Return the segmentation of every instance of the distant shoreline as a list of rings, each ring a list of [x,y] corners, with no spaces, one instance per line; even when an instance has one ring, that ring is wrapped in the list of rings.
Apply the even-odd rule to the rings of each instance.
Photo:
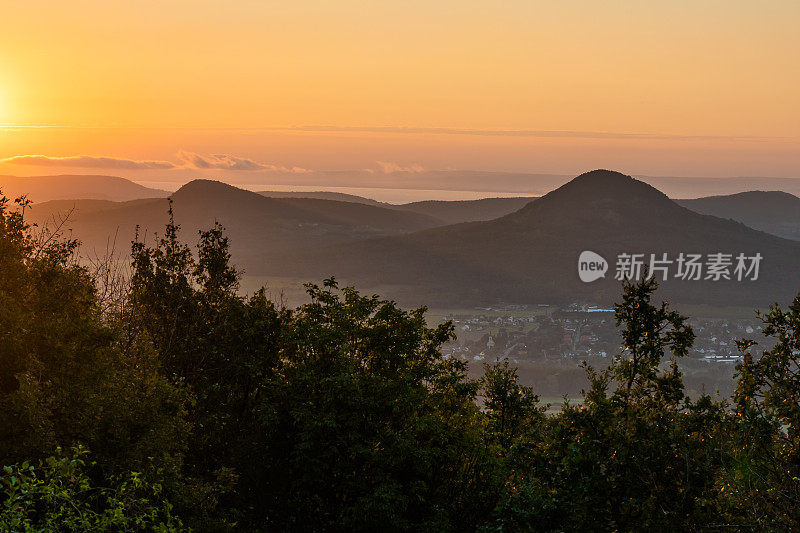
[[[231,185],[253,191],[304,192],[328,191],[354,195],[392,204],[400,204],[428,200],[456,201],[481,199],[485,198],[541,196],[571,180],[570,176],[563,176],[563,182],[559,177],[531,174],[529,183],[521,184],[516,174],[512,184],[503,181],[504,173],[498,173],[490,187],[480,188],[471,183],[465,183],[459,188],[454,188],[452,183],[449,189],[420,188],[410,184],[406,187],[388,187],[378,184],[371,186],[336,186],[321,184],[285,184],[242,182],[218,178]],[[634,176],[662,191],[673,199],[690,199],[718,195],[726,195],[755,190],[781,191],[800,196],[800,178],[744,177],[717,178],[699,177],[658,177]],[[136,183],[144,186],[173,191],[182,186],[181,182],[131,179]],[[398,178],[397,185],[402,185],[404,179]]]

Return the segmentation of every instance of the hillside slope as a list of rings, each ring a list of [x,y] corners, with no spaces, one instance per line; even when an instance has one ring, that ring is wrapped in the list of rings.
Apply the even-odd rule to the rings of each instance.
[[[408,203],[397,206],[398,209],[414,212],[431,216],[441,220],[446,224],[454,224],[464,222],[482,221],[494,219],[511,213],[521,208],[528,203],[536,199],[535,197],[513,197],[509,198],[487,198],[476,200],[454,201],[437,201],[433,200]]]
[[[619,253],[667,254],[674,259],[681,253],[762,254],[761,273],[758,281],[688,281],[671,278],[663,283],[664,294],[680,300],[715,305],[765,305],[775,300],[785,301],[800,291],[800,244],[760,232],[736,222],[696,213],[680,206],[649,185],[619,173],[601,170],[586,173],[517,211],[497,220],[458,224],[405,235],[350,244],[335,252],[327,248],[300,255],[287,262],[298,275],[316,277],[333,274],[366,287],[378,287],[397,298],[446,305],[457,303],[502,301],[520,303],[585,300],[609,303],[619,294],[619,283],[613,279],[616,260]],[[577,274],[577,257],[586,249],[605,256],[610,265],[606,278],[588,284],[580,281]]]
[[[750,227],[782,237],[795,240],[800,240],[800,198],[791,194],[780,191],[750,191],[726,196],[716,196],[685,200],[676,200],[677,203],[696,212],[738,221]]]
[[[260,195],[273,198],[304,198],[330,200],[357,203],[376,206],[387,206],[391,205],[376,200],[356,195],[331,191],[310,191],[306,192],[300,191],[257,191]]]
[[[42,202],[65,199],[91,199],[115,201],[125,201],[143,198],[162,198],[169,195],[167,191],[145,187],[124,178],[112,176],[92,175],[55,175],[51,176],[18,177],[14,176],[0,176],[0,189],[6,197],[13,198],[23,195],[36,202]]]
[[[235,262],[247,270],[260,269],[265,262],[282,261],[289,250],[313,248],[360,239],[411,232],[440,225],[439,221],[426,216],[358,203],[299,198],[269,198],[216,181],[194,180],[171,195],[176,222],[181,225],[185,242],[195,243],[198,230],[210,228],[217,220],[225,227],[231,241]],[[116,240],[117,251],[126,251],[138,225],[140,234],[150,239],[154,233],[162,233],[168,218],[168,200],[164,198],[124,202],[82,201],[56,201],[33,205],[29,219],[40,224],[51,223],[69,214],[69,219],[65,225],[83,244],[84,252],[105,251],[110,240]]]

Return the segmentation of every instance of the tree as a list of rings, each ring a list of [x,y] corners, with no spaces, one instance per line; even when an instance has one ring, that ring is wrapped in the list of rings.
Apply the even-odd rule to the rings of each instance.
[[[57,455],[48,457],[35,465],[29,462],[3,467],[0,471],[0,532],[91,531],[151,531],[169,533],[186,530],[181,521],[174,513],[160,483],[150,481],[140,471],[111,476],[98,486],[87,472],[97,464],[88,461],[89,451],[77,445],[68,454],[59,449]]]
[[[130,338],[149,337],[158,351],[164,375],[175,384],[185,385],[193,397],[188,419],[193,422],[184,472],[209,499],[201,503],[188,499],[180,503],[198,514],[189,522],[220,525],[238,523],[240,527],[292,529],[348,527],[358,529],[417,527],[447,528],[479,523],[482,511],[494,506],[495,458],[483,440],[482,417],[475,403],[478,383],[466,379],[466,363],[442,358],[440,346],[452,338],[452,323],[428,329],[422,308],[407,313],[391,302],[361,295],[352,288],[341,289],[333,279],[307,287],[311,302],[293,312],[277,309],[261,291],[247,299],[236,294],[239,273],[230,265],[228,242],[220,225],[200,234],[197,257],[179,239],[179,228],[171,217],[164,236],[152,248],[138,241],[132,245],[133,274],[126,322]],[[220,474],[230,481],[227,492],[220,492]]]
[[[484,399],[483,404],[485,410],[491,441],[498,444],[505,453],[511,448],[515,441],[532,427],[542,423],[544,415],[544,408],[538,406],[539,399],[533,392],[532,388],[520,384],[516,368],[510,367],[509,362],[506,360],[492,365],[484,364],[484,374],[480,382]]]
[[[669,309],[667,304],[653,305],[650,300],[658,285],[654,279],[646,278],[640,281],[623,284],[623,301],[615,306],[617,326],[621,326],[622,350],[607,369],[599,372],[587,366],[590,385],[580,405],[566,404],[559,415],[551,418],[534,437],[512,457],[512,468],[518,473],[496,513],[496,524],[510,529],[559,530],[609,529],[616,530],[676,530],[695,529],[710,522],[715,513],[714,506],[707,503],[714,494],[714,479],[721,460],[722,438],[715,434],[723,416],[723,407],[705,396],[694,402],[683,399],[683,385],[675,359],[686,354],[695,336],[682,315]],[[672,357],[663,371],[660,366],[668,353]]]
[[[734,396],[736,427],[731,456],[723,483],[723,488],[733,521],[760,528],[791,530],[800,527],[800,407],[800,294],[785,311],[777,304],[770,307],[769,312],[758,315],[764,323],[763,335],[775,343],[771,348],[761,350],[759,358],[752,353],[756,343],[752,339],[738,342],[744,361],[737,367],[739,378]]]
[[[312,302],[299,308],[287,322],[281,374],[273,382],[269,397],[273,441],[263,505],[270,513],[269,528],[307,530],[339,529],[364,531],[421,529],[436,530],[461,530],[474,528],[493,505],[497,494],[497,458],[484,443],[481,418],[475,403],[477,383],[466,379],[466,364],[440,355],[440,346],[452,338],[453,328],[449,322],[429,329],[425,320],[425,307],[405,312],[391,302],[365,296],[348,287],[342,289],[330,278],[322,286],[307,285]]]
[[[57,446],[88,445],[93,448],[98,463],[106,474],[124,470],[141,469],[155,461],[161,468],[179,465],[185,443],[184,394],[160,376],[156,357],[150,344],[139,340],[130,343],[122,342],[118,324],[104,316],[98,303],[93,281],[86,269],[72,260],[77,242],[65,239],[57,232],[43,231],[37,234],[24,222],[24,209],[30,205],[22,199],[16,202],[18,209],[11,210],[7,199],[0,195],[0,463],[7,464],[46,457]]]
[[[240,273],[231,265],[228,240],[221,225],[217,224],[210,230],[200,232],[196,258],[179,237],[180,228],[175,222],[170,204],[170,220],[163,235],[152,248],[137,240],[132,245],[133,272],[125,322],[130,338],[145,337],[151,339],[158,353],[164,376],[173,383],[188,388],[192,401],[187,418],[192,424],[184,471],[191,484],[180,504],[195,513],[196,519],[206,527],[216,521],[221,526],[232,523],[242,510],[250,508],[260,482],[261,470],[253,467],[263,460],[263,432],[259,430],[263,396],[267,382],[278,363],[282,314],[261,290],[248,299],[237,294]],[[224,497],[228,512],[221,512],[219,499]]]

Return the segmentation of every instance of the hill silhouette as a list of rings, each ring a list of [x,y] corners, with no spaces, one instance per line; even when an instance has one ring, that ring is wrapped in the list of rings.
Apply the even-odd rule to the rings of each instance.
[[[437,220],[422,215],[358,203],[302,198],[270,198],[216,181],[195,179],[171,195],[176,222],[182,226],[182,236],[188,243],[195,243],[198,230],[210,228],[217,220],[226,227],[237,264],[247,269],[259,269],[264,262],[281,261],[287,251],[430,228],[440,224]],[[69,213],[69,219],[64,226],[83,243],[83,251],[103,253],[116,235],[116,250],[126,252],[138,226],[141,234],[152,237],[153,233],[161,233],[168,219],[168,200],[163,198],[117,202],[91,201],[57,201],[34,205],[30,212],[30,221],[42,224],[60,220]]]
[[[277,198],[308,198],[333,200],[366,204],[391,208],[412,212],[437,219],[441,225],[446,225],[464,222],[489,220],[503,216],[515,211],[537,197],[511,197],[485,198],[474,200],[429,200],[419,201],[402,204],[391,204],[356,195],[329,191],[300,192],[296,191],[259,191],[260,195]]]
[[[580,176],[512,214],[491,221],[457,224],[404,235],[349,244],[337,250],[325,248],[291,259],[296,275],[317,277],[334,274],[365,287],[375,287],[402,300],[447,305],[455,303],[500,301],[522,303],[586,300],[611,303],[619,291],[619,283],[612,278],[618,253],[668,254],[673,260],[680,252],[709,254],[718,252],[764,256],[758,281],[689,281],[670,279],[663,283],[664,294],[674,299],[717,305],[763,305],[795,295],[800,285],[800,244],[748,228],[743,224],[689,211],[646,183],[613,171],[596,170]],[[602,254],[611,265],[605,280],[582,284],[577,275],[577,257],[586,249]]]
[[[438,201],[434,200],[413,202],[397,206],[397,208],[431,216],[440,220],[445,224],[454,224],[463,222],[482,221],[494,219],[512,213],[535,199],[535,197],[511,197],[509,198],[487,198],[475,200],[455,201]]]
[[[795,240],[800,240],[800,198],[791,194],[780,191],[749,191],[741,193],[723,196],[716,196],[685,200],[676,200],[679,204],[696,212],[739,221],[750,227],[782,237]]]
[[[405,302],[452,306],[475,302],[547,303],[582,300],[611,303],[619,292],[619,283],[613,279],[616,258],[619,253],[667,254],[674,260],[679,253],[762,253],[763,261],[759,281],[685,281],[672,278],[662,284],[666,295],[680,300],[715,305],[762,306],[796,293],[800,285],[800,243],[758,231],[742,223],[690,211],[646,183],[613,171],[597,170],[582,175],[533,202],[522,198],[464,202],[422,202],[423,211],[432,205],[440,217],[395,206],[312,198],[268,197],[211,180],[193,180],[172,195],[176,220],[182,227],[184,240],[193,244],[198,230],[211,227],[216,219],[225,226],[231,239],[234,262],[252,275],[315,279],[330,276],[390,295]],[[83,250],[103,253],[116,235],[116,250],[125,254],[138,224],[148,239],[162,231],[167,219],[167,198],[115,202],[100,200],[55,201],[34,205],[29,218],[41,224],[71,213],[65,227],[84,243]],[[585,249],[601,254],[611,265],[605,279],[586,284],[577,279],[577,257]],[[491,209],[508,209],[512,202],[525,203],[519,210],[490,220],[444,225],[441,217],[489,216]],[[788,212],[794,197],[785,198]],[[769,208],[751,211],[769,215]]]
[[[42,202],[65,199],[92,199],[116,201],[125,201],[143,198],[154,198],[165,197],[170,194],[166,191],[145,187],[123,178],[113,176],[93,175],[52,175],[48,176],[18,177],[14,176],[0,176],[0,189],[6,197],[13,198],[23,195],[36,202]]]
[[[372,199],[356,195],[332,191],[310,191],[306,192],[300,191],[258,191],[258,194],[266,197],[279,198],[304,198],[330,200],[348,202],[358,203],[377,206],[391,206],[389,204]]]

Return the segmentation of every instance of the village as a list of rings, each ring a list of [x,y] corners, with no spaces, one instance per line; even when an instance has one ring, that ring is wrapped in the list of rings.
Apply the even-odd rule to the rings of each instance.
[[[591,305],[575,303],[563,307],[540,306],[515,306],[475,308],[472,312],[463,311],[443,315],[443,319],[452,321],[458,338],[443,349],[445,355],[468,361],[485,361],[508,360],[513,363],[562,360],[579,362],[584,360],[603,367],[612,357],[620,352],[620,343],[613,310]],[[710,365],[734,365],[740,360],[736,340],[744,338],[757,338],[763,328],[757,318],[747,319],[693,319],[689,321],[696,335],[694,346],[687,357],[694,363]]]

